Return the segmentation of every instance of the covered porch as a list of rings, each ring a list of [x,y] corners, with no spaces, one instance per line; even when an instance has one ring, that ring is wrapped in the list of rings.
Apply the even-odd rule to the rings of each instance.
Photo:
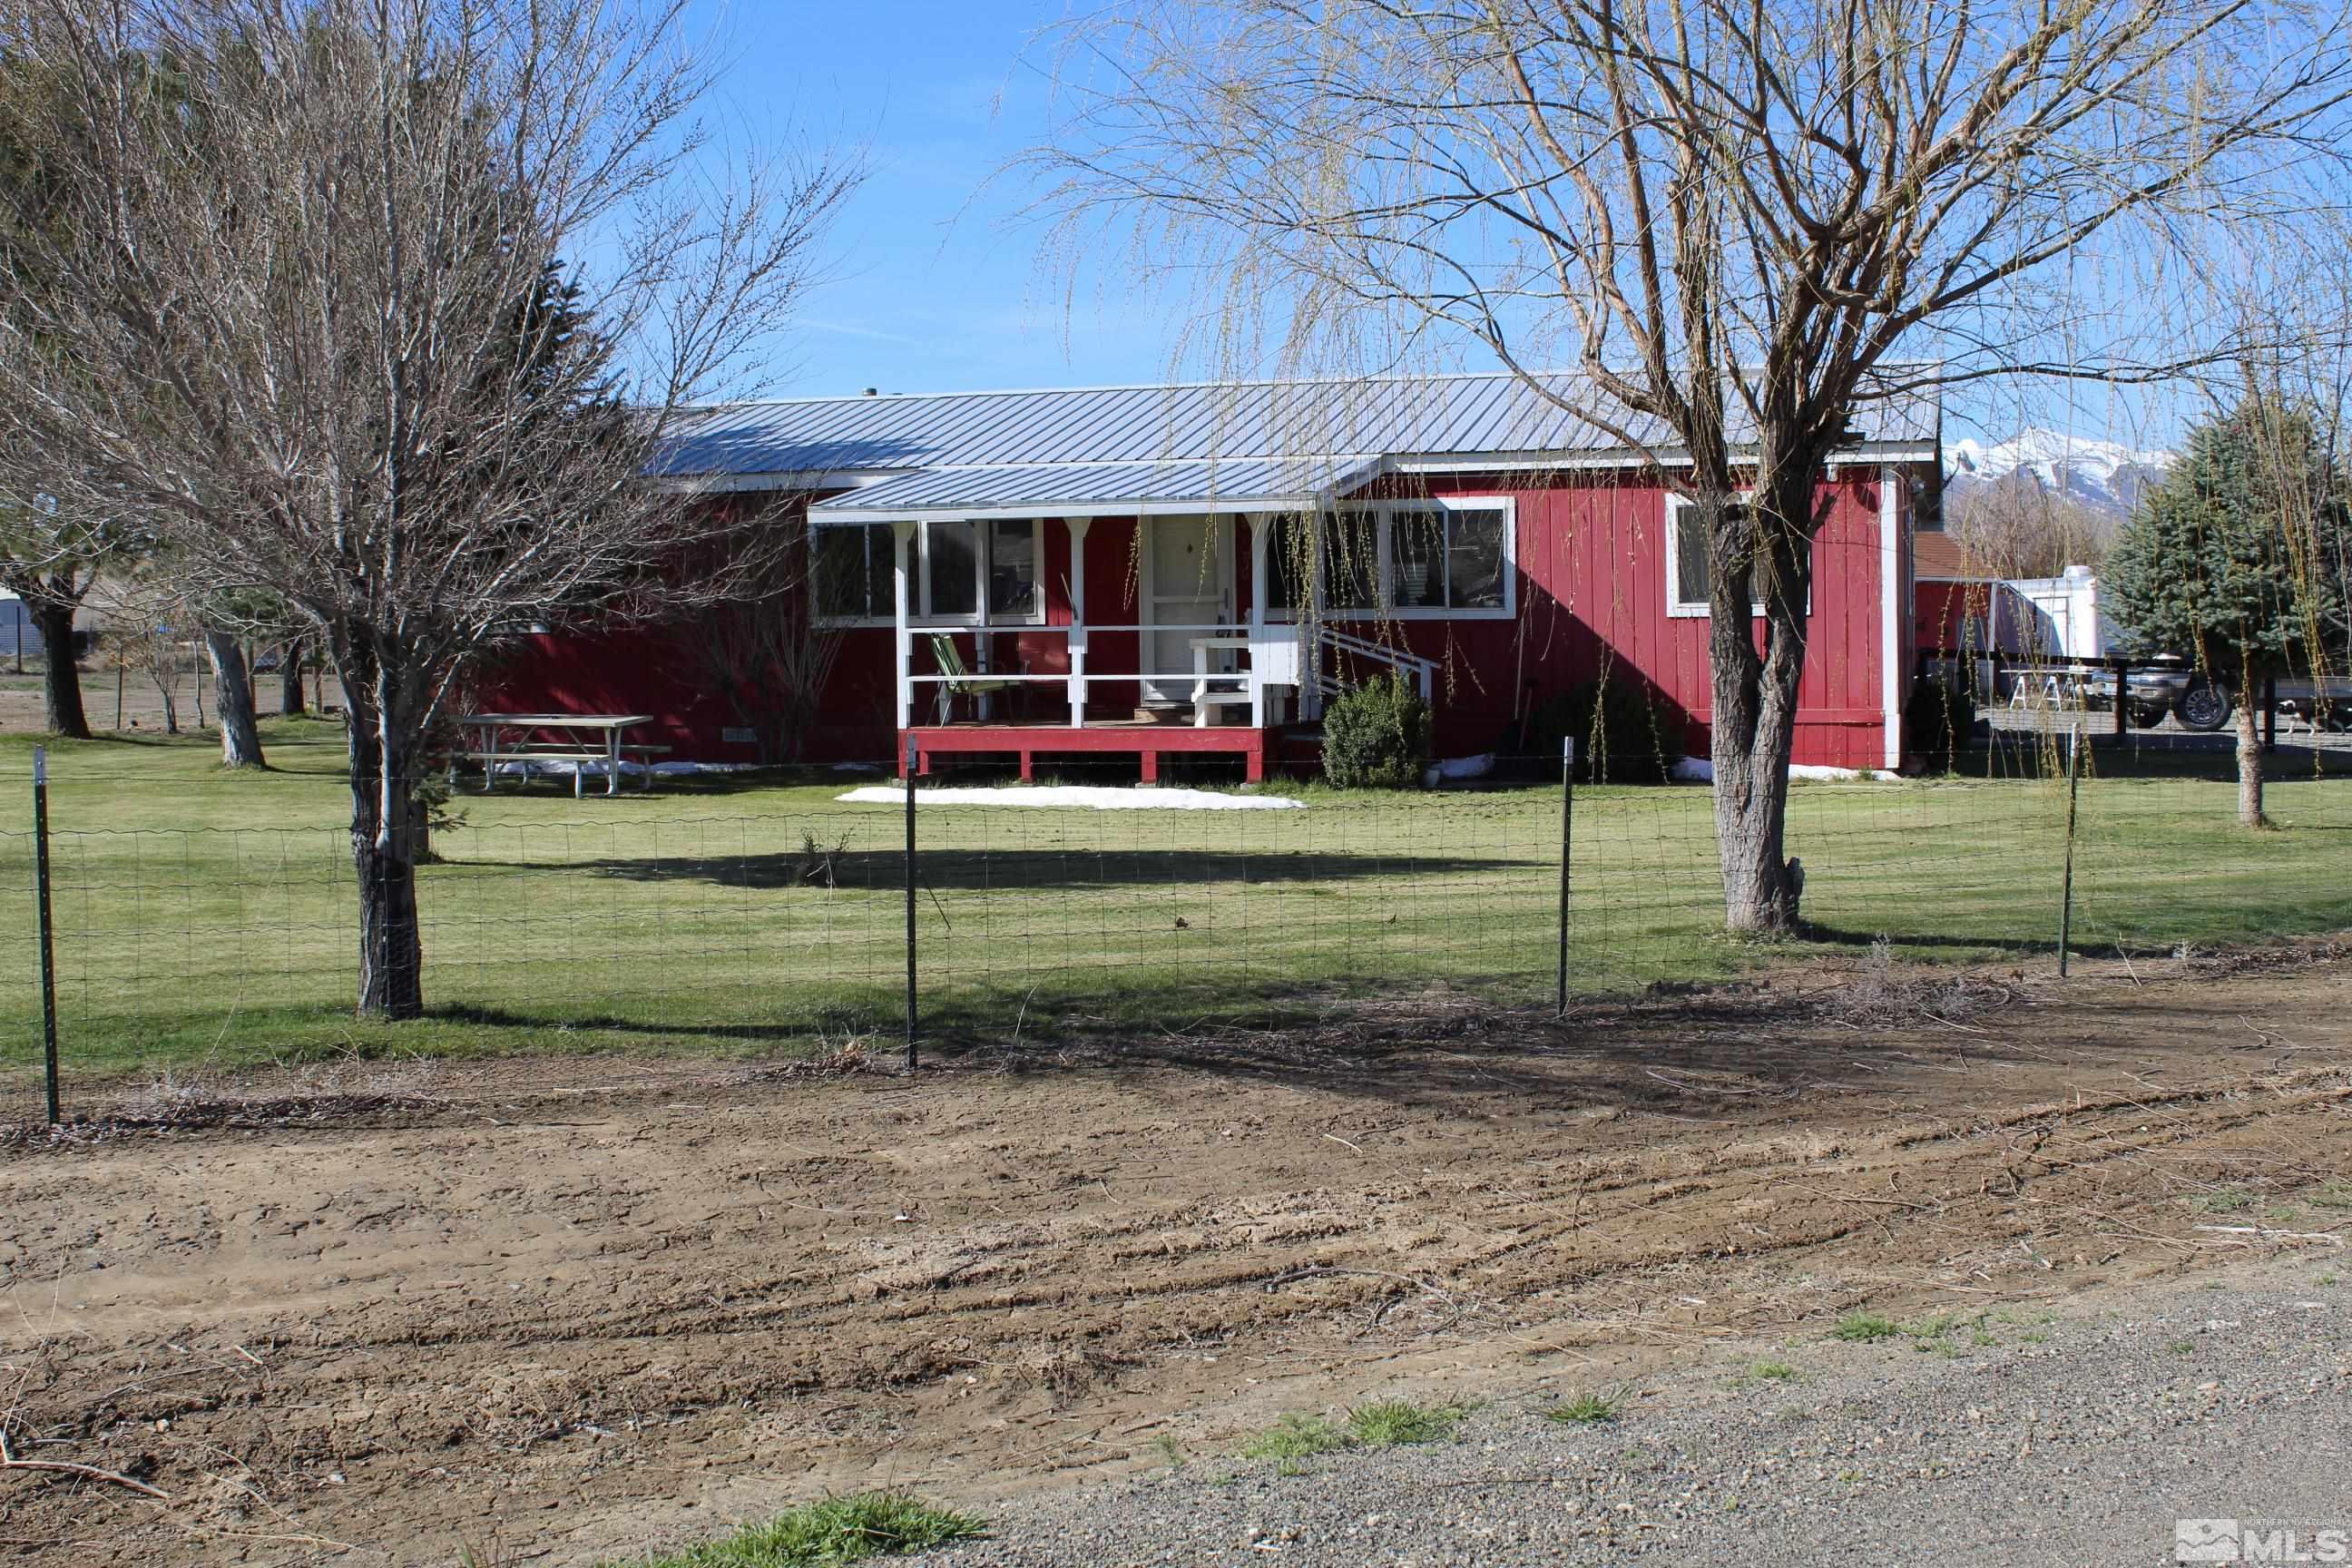
[[[1318,718],[1322,703],[1364,659],[1403,669],[1430,695],[1433,664],[1291,613],[1294,572],[1277,556],[1284,519],[1317,513],[1359,478],[1329,465],[1152,466],[1123,473],[1066,469],[920,473],[849,492],[811,508],[821,557],[862,575],[864,624],[890,626],[898,768],[929,772],[940,757],[1005,758],[1029,779],[1042,759],[1134,757],[1147,783],[1174,756],[1238,759],[1248,780],[1265,776],[1272,738],[1284,725]]]

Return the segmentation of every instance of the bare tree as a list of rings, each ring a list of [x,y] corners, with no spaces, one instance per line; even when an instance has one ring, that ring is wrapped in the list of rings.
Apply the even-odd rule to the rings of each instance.
[[[2341,1],[2089,0],[2063,6],[1922,0],[1156,0],[1074,26],[1057,72],[1068,107],[1053,145],[1037,154],[1066,236],[1127,227],[1134,260],[1213,280],[1223,343],[1255,355],[1270,338],[1286,361],[1468,355],[1494,361],[1651,463],[1697,508],[1708,539],[1714,799],[1729,927],[1768,932],[1794,926],[1800,892],[1782,839],[1823,464],[1892,396],[1997,375],[2146,377],[2194,355],[2127,305],[2173,242],[2294,206],[2316,162],[2335,157],[2352,68]]]
[[[43,492],[24,498],[19,504],[0,503],[0,585],[23,601],[42,643],[45,728],[64,738],[90,739],[76,656],[75,621],[106,570],[133,562],[142,542],[110,515],[92,517],[59,506],[55,496]]]
[[[14,0],[0,43],[58,86],[0,105],[9,135],[37,151],[65,221],[15,227],[0,289],[0,493],[106,504],[143,521],[167,543],[190,597],[224,604],[264,593],[290,610],[333,666],[344,694],[360,916],[360,1009],[411,1016],[424,1005],[415,876],[426,746],[478,659],[524,629],[688,605],[725,590],[709,505],[682,489],[646,482],[699,399],[724,389],[793,315],[815,268],[824,223],[858,175],[840,158],[757,151],[726,168],[694,113],[711,77],[682,38],[680,0]]]
[[[299,636],[288,638],[280,647],[278,657],[279,694],[278,711],[280,717],[301,717],[307,715],[308,709],[303,684],[303,665],[309,654],[304,641]]]
[[[259,735],[250,669],[244,645],[233,632],[208,626],[201,634],[206,656],[215,679],[215,702],[222,743],[222,764],[226,768],[267,767]]]
[[[754,571],[742,574],[730,596],[707,607],[695,637],[709,675],[725,696],[737,724],[753,731],[759,762],[771,764],[797,761],[842,645],[842,631],[818,616],[811,576],[820,569],[817,546],[802,506],[780,497],[748,517],[742,526],[764,532],[772,544]]]
[[[1946,528],[1973,561],[1998,576],[2019,578],[2054,577],[2075,564],[2098,566],[2115,533],[2117,521],[2044,487],[2022,469],[1992,483],[1971,486],[1963,493],[1946,497]]]

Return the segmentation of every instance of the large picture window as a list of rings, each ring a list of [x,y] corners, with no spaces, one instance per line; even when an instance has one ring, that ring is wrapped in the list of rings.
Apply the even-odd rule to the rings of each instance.
[[[1044,619],[1040,523],[1026,519],[982,522],[934,521],[918,524],[910,544],[914,620],[977,623],[983,617],[992,624],[1038,624]],[[854,624],[888,624],[895,618],[895,539],[892,526],[885,525],[829,525],[815,529],[815,595],[820,615],[829,621]]]
[[[1278,613],[1295,615],[1301,601],[1301,568],[1313,571],[1321,583],[1325,613],[1420,618],[1472,618],[1507,616],[1513,603],[1511,507],[1503,500],[1379,504],[1324,515],[1318,521],[1315,559],[1307,560],[1297,518],[1285,519],[1269,549],[1269,603]]]
[[[1038,556],[1038,524],[1032,520],[998,521],[989,524],[987,554],[988,615],[992,622],[1029,622],[1042,620],[1042,591]]]
[[[979,526],[968,521],[923,523],[919,542],[922,555],[920,613],[925,620],[975,620],[981,599],[982,560]]]
[[[814,544],[814,588],[819,616],[826,620],[891,620],[895,613],[895,558],[893,531],[887,525],[822,526],[812,530]]]
[[[1505,514],[1500,508],[1400,509],[1387,514],[1391,601],[1398,610],[1492,610],[1504,605]]]

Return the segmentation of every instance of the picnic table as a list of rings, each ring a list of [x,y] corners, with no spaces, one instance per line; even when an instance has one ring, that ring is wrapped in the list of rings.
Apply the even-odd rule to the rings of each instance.
[[[582,794],[581,764],[601,761],[607,765],[607,795],[617,794],[624,754],[649,755],[667,752],[668,747],[625,743],[625,735],[631,727],[654,721],[654,715],[635,714],[482,713],[461,717],[460,725],[474,732],[476,744],[463,754],[483,766],[485,794],[493,789],[497,769],[501,763],[564,762],[572,763],[575,799]]]

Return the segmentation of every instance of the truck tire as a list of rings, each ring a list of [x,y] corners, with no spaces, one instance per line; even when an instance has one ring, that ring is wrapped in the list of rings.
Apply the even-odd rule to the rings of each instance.
[[[2184,727],[2193,731],[2209,733],[2220,731],[2230,721],[2237,704],[2228,685],[2200,676],[2191,679],[2174,709]]]

